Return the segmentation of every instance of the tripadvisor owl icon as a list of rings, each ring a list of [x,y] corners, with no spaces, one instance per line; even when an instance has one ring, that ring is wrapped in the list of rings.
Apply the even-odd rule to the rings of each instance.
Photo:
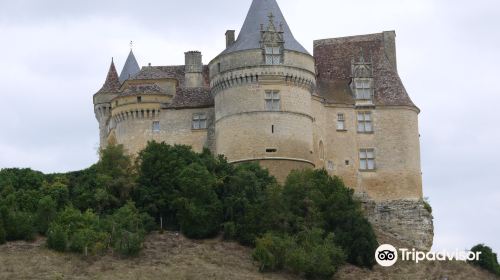
[[[378,264],[382,266],[387,267],[391,266],[395,264],[398,258],[398,256],[397,249],[393,246],[388,244],[384,244],[379,246],[375,253],[375,258]]]

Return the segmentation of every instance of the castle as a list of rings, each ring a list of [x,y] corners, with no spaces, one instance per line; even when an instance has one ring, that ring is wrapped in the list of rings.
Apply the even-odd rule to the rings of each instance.
[[[185,144],[200,152],[205,146],[217,154],[224,154],[231,163],[258,161],[282,182],[292,169],[313,168],[324,168],[332,175],[340,176],[365,202],[372,221],[399,238],[411,242],[420,248],[429,248],[432,243],[432,216],[423,208],[418,121],[419,110],[409,97],[397,72],[395,32],[391,31],[374,34],[314,41],[314,55],[310,54],[294,37],[278,5],[276,0],[254,0],[237,38],[233,29],[225,33],[226,48],[207,65],[203,65],[201,53],[196,51],[185,52],[185,66],[147,66],[140,68],[131,50],[119,77],[112,61],[104,86],[94,95],[95,114],[99,123],[101,148],[110,143],[122,144],[130,154],[137,154],[151,140],[173,144]]]

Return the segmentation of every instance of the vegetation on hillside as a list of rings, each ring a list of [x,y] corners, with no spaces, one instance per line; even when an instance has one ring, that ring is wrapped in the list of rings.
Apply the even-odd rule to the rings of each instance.
[[[472,253],[473,252],[480,252],[479,260],[471,261],[469,262],[489,271],[494,274],[498,276],[500,276],[500,266],[498,262],[497,254],[493,252],[491,248],[483,244],[479,244],[471,248]]]
[[[45,174],[27,169],[5,169],[0,171],[0,243],[9,240],[33,240],[36,234],[47,235],[47,246],[53,250],[78,252],[86,255],[103,254],[109,250],[124,255],[138,255],[147,232],[160,228],[180,231],[187,237],[197,239],[211,237],[222,233],[225,238],[254,248],[253,258],[260,264],[261,271],[275,271],[283,269],[314,279],[331,277],[345,261],[358,266],[371,268],[374,263],[374,253],[377,243],[371,226],[362,214],[360,204],[353,197],[353,191],[345,187],[339,178],[332,178],[323,170],[293,171],[282,187],[268,172],[255,163],[230,165],[223,156],[215,157],[207,150],[197,154],[186,146],[170,146],[164,143],[151,142],[138,156],[135,162],[125,155],[122,146],[110,146],[101,152],[100,162],[85,170],[63,174]]]

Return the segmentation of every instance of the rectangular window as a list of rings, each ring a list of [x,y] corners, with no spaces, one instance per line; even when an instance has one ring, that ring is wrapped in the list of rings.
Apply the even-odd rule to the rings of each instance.
[[[140,96],[137,97],[137,102],[140,103],[142,102],[142,97]]]
[[[153,121],[152,126],[152,131],[156,133],[159,132],[160,132],[160,122],[158,121]]]
[[[280,47],[275,47],[267,46],[269,47],[265,47],[265,56],[266,64],[269,65],[277,65],[282,64],[282,60],[281,49]]]
[[[360,162],[360,170],[371,171],[371,170],[375,170],[375,158],[374,149],[361,149],[359,154]]]
[[[279,111],[280,109],[280,98],[279,91],[266,91],[265,94],[266,110],[269,111]]]
[[[358,112],[357,118],[358,124],[358,132],[361,133],[371,133],[373,132],[372,117],[371,112]]]
[[[206,114],[202,113],[201,114],[199,113],[200,114],[195,114],[193,115],[192,124],[192,129],[198,130],[207,128],[207,118]]]
[[[372,98],[372,91],[371,80],[367,79],[358,79],[355,81],[356,95],[356,99],[361,100],[371,100]]]
[[[330,160],[327,162],[327,169],[330,170],[334,170],[334,162]]]
[[[340,113],[342,114],[338,114],[337,119],[337,130],[342,131],[346,130],[345,127],[345,118],[344,114]]]

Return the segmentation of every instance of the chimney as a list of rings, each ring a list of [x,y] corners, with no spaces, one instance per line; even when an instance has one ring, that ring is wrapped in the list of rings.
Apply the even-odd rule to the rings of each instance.
[[[385,31],[383,32],[384,42],[384,50],[387,57],[389,61],[392,65],[395,71],[397,72],[397,64],[396,47],[396,43],[395,41],[396,35],[395,31]]]
[[[185,53],[185,87],[191,88],[196,87],[202,87],[204,83],[203,82],[203,71],[202,56],[201,52],[197,51],[189,51]]]
[[[225,34],[226,38],[226,48],[230,47],[235,41],[235,30],[227,30]]]

